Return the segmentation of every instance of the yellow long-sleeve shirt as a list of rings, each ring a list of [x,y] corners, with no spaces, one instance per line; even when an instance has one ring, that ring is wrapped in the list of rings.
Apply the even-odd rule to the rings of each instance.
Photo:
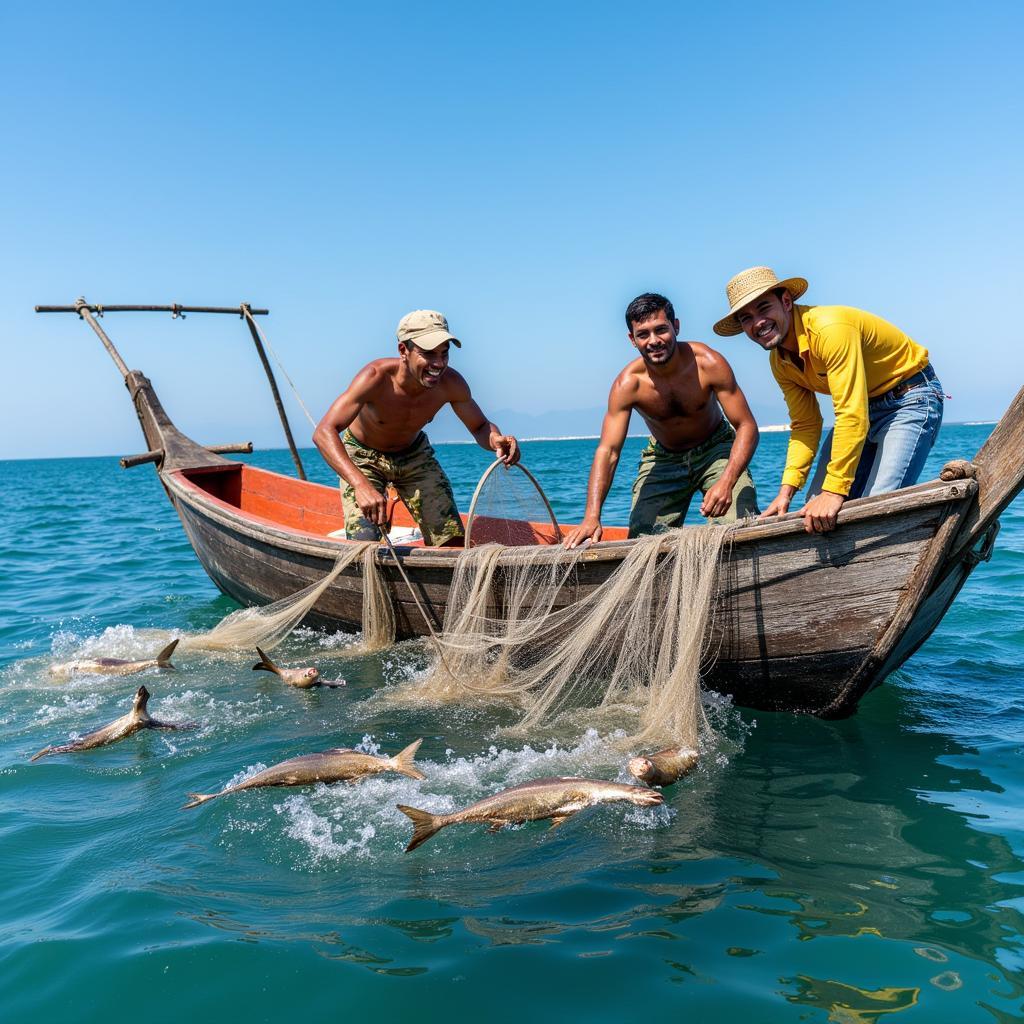
[[[803,364],[802,370],[776,348],[770,354],[771,369],[784,394],[791,420],[791,435],[782,483],[800,489],[806,480],[821,438],[822,418],[815,393],[831,395],[836,413],[831,455],[822,489],[845,495],[849,494],[868,431],[868,399],[885,393],[906,378],[923,369],[929,362],[928,352],[892,324],[872,314],[847,306],[793,306],[793,326]]]

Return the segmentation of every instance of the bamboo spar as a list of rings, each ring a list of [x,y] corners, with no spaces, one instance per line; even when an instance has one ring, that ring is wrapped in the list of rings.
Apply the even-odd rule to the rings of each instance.
[[[176,303],[165,305],[120,304],[105,305],[89,303],[82,297],[73,305],[35,305],[35,313],[76,313],[85,320],[98,336],[124,378],[128,376],[129,370],[113,343],[100,326],[95,317],[101,317],[107,312],[170,312],[175,319],[189,313],[236,314],[245,320],[267,377],[289,449],[299,478],[305,482],[307,478],[294,439],[275,378],[264,348],[254,317],[258,315],[268,315],[269,309],[254,309],[247,302],[235,307],[189,306]]]
[[[101,316],[106,312],[170,312],[174,318],[190,313],[232,314],[240,316],[244,316],[239,306],[227,307],[187,306],[176,303],[168,305],[142,305],[132,304],[96,305],[85,303],[84,298],[80,303],[90,312]],[[80,313],[79,304],[74,305],[35,305],[35,313]],[[269,315],[269,309],[249,309],[252,315]]]
[[[259,330],[256,324],[251,310],[248,304],[243,303],[240,308],[245,319],[269,382],[273,397],[284,431],[291,455],[299,477],[303,482],[307,479],[291,430],[287,415],[282,402],[275,378],[263,345]]]
[[[85,320],[98,336],[124,378],[128,378],[129,370],[113,343],[100,326],[92,314],[92,309],[84,298],[80,298],[72,309],[79,314],[81,318]]]

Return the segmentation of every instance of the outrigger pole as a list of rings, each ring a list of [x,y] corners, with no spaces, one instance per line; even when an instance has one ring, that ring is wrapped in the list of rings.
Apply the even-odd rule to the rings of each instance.
[[[254,317],[269,314],[269,309],[253,309],[247,302],[235,307],[188,306],[175,303],[168,305],[145,305],[123,304],[112,305],[90,304],[82,297],[73,305],[36,305],[36,313],[77,313],[96,333],[127,383],[130,372],[116,348],[96,319],[108,312],[168,312],[176,319],[192,313],[230,314],[237,315],[246,321],[268,380],[290,452],[300,480],[307,479],[292,433],[272,369],[266,355]],[[147,452],[144,457],[130,457],[121,464],[136,465],[145,461],[156,461],[159,453]],[[218,446],[220,451],[245,451],[244,445]]]
[[[265,351],[257,324],[254,317],[259,311],[251,310],[248,304],[243,303],[240,308],[249,329],[253,341],[268,379],[274,400],[286,437],[287,441],[298,475],[302,481],[307,479],[303,466],[294,441],[290,426],[280,395],[273,372]]]

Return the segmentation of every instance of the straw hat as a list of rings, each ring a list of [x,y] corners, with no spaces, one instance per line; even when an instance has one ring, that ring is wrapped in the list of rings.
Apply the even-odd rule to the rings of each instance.
[[[716,334],[727,337],[741,334],[742,330],[735,316],[736,312],[765,293],[781,287],[786,288],[795,300],[802,296],[809,286],[807,280],[799,277],[779,280],[771,268],[760,266],[747,269],[733,277],[726,285],[727,300],[730,305],[730,314],[718,321],[713,328]]]

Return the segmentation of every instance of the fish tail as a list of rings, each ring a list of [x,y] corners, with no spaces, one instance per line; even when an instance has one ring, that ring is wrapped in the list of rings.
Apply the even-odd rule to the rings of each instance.
[[[180,638],[176,638],[156,655],[156,660],[158,667],[165,668],[174,668],[170,661],[170,658],[180,641]]]
[[[273,663],[262,649],[257,646],[256,649],[261,659],[261,661],[251,667],[253,671],[262,670],[271,672],[280,675],[278,667]]]
[[[215,798],[223,794],[217,793],[209,794],[190,793],[186,794],[191,798],[190,802],[183,805],[181,809],[190,809]]]
[[[427,777],[418,769],[414,766],[413,761],[415,755],[422,742],[422,737],[409,745],[391,758],[392,765],[397,772],[413,779],[422,780]]]
[[[46,755],[50,754],[55,749],[51,746],[47,746],[35,754],[30,758],[30,762],[33,762]]]
[[[396,805],[398,809],[412,820],[414,829],[412,838],[406,848],[407,853],[411,851],[429,839],[438,831],[450,822],[442,815],[436,815],[430,812],[405,805]]]

